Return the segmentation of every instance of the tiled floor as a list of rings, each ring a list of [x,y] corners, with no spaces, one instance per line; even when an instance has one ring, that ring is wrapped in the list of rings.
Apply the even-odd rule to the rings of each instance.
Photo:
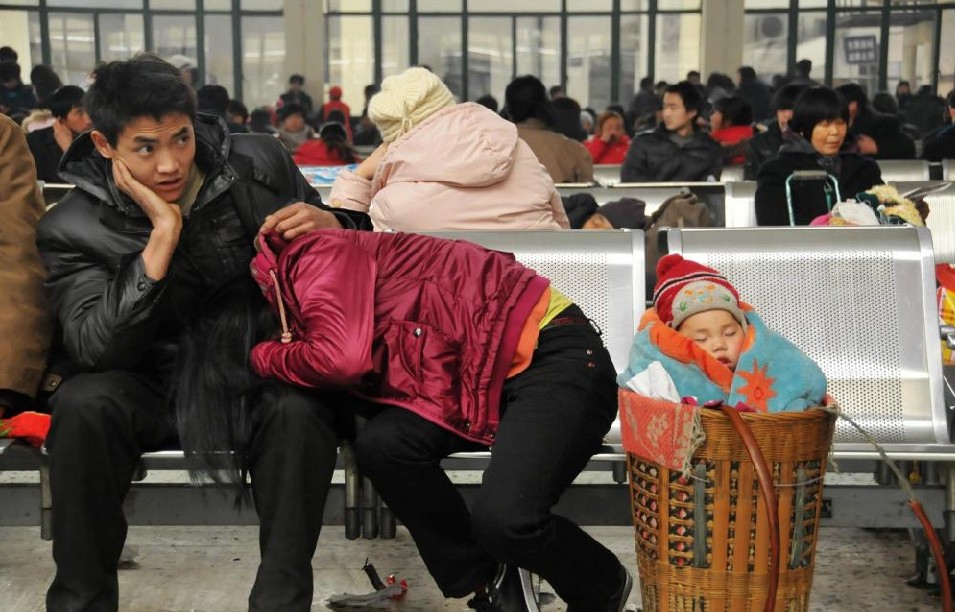
[[[120,572],[121,610],[127,612],[238,612],[246,609],[246,600],[258,559],[255,527],[132,527],[127,541],[135,550],[135,560]],[[904,580],[912,571],[914,554],[905,532],[828,528],[822,530],[811,605],[812,612],[855,612],[861,610],[882,610],[919,612],[942,609],[938,600],[924,591],[904,586]],[[427,574],[406,531],[400,527],[395,541],[346,540],[340,527],[329,526],[322,535],[314,562],[316,587],[313,611],[326,610],[325,601],[331,595],[344,592],[363,593],[372,589],[360,567],[368,556],[383,576],[392,573],[408,580],[411,586],[405,601],[386,608],[396,611],[467,611],[464,601],[443,600]],[[40,540],[37,527],[4,527],[0,529],[0,612],[35,612],[43,610],[43,594],[54,572],[49,543]],[[631,530],[623,527],[601,527],[588,530],[615,551],[631,568],[635,566]],[[543,607],[544,612],[558,612],[566,608],[556,601]],[[640,603],[636,590],[631,598],[632,607]]]

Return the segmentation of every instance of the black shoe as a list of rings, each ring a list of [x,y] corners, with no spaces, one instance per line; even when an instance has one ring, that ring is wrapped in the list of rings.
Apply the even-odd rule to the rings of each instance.
[[[606,605],[598,610],[584,610],[578,606],[572,605],[568,605],[567,612],[625,612],[627,601],[633,586],[633,579],[630,573],[621,564],[620,569],[619,582],[613,594],[608,601]]]
[[[539,612],[539,608],[534,600],[533,592],[529,588],[525,591],[518,568],[501,564],[495,577],[486,589],[467,602],[468,607],[481,612]]]

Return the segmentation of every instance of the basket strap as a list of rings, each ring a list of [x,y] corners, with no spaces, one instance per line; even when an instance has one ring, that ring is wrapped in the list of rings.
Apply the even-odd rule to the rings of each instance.
[[[742,440],[747,451],[755,466],[761,495],[766,506],[770,537],[770,562],[769,581],[765,611],[770,612],[774,611],[780,571],[780,534],[778,520],[778,500],[771,471],[751,430],[735,409],[721,404],[718,408],[728,419]]]

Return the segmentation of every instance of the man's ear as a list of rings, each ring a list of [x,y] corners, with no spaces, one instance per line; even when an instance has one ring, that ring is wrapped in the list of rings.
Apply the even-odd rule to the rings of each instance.
[[[111,159],[115,156],[115,151],[109,143],[105,135],[101,132],[97,130],[92,130],[90,134],[92,140],[97,150],[103,157]]]

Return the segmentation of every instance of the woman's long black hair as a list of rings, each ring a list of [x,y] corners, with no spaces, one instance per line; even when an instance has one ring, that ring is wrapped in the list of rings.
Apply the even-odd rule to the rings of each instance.
[[[351,164],[356,162],[355,153],[347,139],[347,133],[343,123],[339,121],[339,117],[343,117],[343,112],[336,110],[329,112],[329,122],[323,124],[320,130],[319,135],[328,149],[345,164]]]
[[[178,381],[174,399],[178,430],[192,480],[197,483],[205,479],[234,487],[236,507],[251,500],[245,484],[248,472],[254,405],[270,383],[255,376],[250,366],[249,355],[253,346],[276,332],[276,320],[257,285],[249,276],[244,275],[225,284],[203,303],[201,310],[186,328],[181,337],[178,364]]]

